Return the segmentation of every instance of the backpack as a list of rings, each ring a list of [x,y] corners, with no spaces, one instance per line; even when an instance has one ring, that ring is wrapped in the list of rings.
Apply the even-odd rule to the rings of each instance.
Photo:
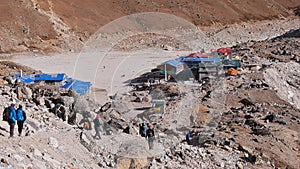
[[[24,121],[26,121],[26,115],[25,111],[21,109],[22,113],[21,114],[19,113],[20,109],[17,109],[17,120]]]
[[[10,111],[9,107],[6,107],[3,112],[3,121],[9,121],[10,117],[10,116],[9,113],[10,115]]]
[[[87,130],[91,130],[91,125],[89,121],[85,121],[83,124],[83,127]]]
[[[147,132],[147,136],[149,137],[153,137],[154,135],[154,130],[152,129],[148,129]]]

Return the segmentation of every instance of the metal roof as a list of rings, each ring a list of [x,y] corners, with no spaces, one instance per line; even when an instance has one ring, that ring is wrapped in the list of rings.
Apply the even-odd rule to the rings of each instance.
[[[92,85],[90,82],[86,82],[82,81],[67,77],[67,75],[62,73],[60,74],[23,74],[21,78],[20,75],[21,74],[16,74],[15,73],[14,78],[19,78],[21,82],[28,83],[36,82],[37,81],[64,82],[64,85],[60,86],[61,88],[70,89],[74,90],[75,91],[80,94],[86,94],[89,89]]]
[[[173,60],[169,60],[171,61],[168,61],[164,64],[166,64],[176,67],[176,66],[183,65],[183,64],[184,63]]]

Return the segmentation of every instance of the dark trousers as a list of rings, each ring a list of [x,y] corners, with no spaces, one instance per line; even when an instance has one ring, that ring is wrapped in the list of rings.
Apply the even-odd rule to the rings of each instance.
[[[155,139],[154,137],[148,137],[148,145],[150,150],[153,149],[153,143]]]
[[[100,127],[95,127],[95,133],[96,131],[95,138],[99,137],[98,138],[100,139],[101,138],[100,133]]]
[[[24,121],[17,121],[18,128],[18,132],[20,136],[22,133]]]
[[[187,144],[190,145],[190,138],[186,138]]]
[[[9,121],[10,131],[10,136],[11,138],[14,134],[14,131],[15,123],[11,121]]]

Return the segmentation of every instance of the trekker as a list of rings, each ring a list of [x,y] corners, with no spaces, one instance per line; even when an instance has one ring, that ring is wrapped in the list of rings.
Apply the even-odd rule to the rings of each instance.
[[[143,135],[143,123],[140,123],[139,126],[139,133],[142,137]]]
[[[147,127],[145,123],[143,125],[142,137],[146,137],[147,133]]]
[[[153,143],[155,138],[153,126],[152,125],[148,125],[148,130],[147,128],[146,136],[148,140],[149,149],[151,149],[149,150],[153,149]]]
[[[146,134],[147,128],[145,123],[141,123],[139,126],[139,133],[142,137],[146,137]]]
[[[124,130],[123,128],[123,132],[127,134],[130,134],[130,125],[128,125]]]
[[[21,136],[23,128],[23,125],[26,119],[26,113],[23,111],[22,106],[23,105],[19,105],[19,109],[18,107],[16,115],[17,119],[18,130],[19,136]]]
[[[190,134],[190,132],[186,134],[186,141],[189,146],[190,144],[191,132]]]
[[[81,122],[80,120],[79,125],[83,124],[83,128],[87,130],[92,130],[91,122],[90,119],[91,115],[90,112],[85,112],[83,115],[83,119],[81,119]]]
[[[12,103],[10,107],[9,108],[9,112],[10,110],[9,114],[9,118],[8,122],[10,127],[10,137],[13,137],[14,133],[14,129],[17,117],[16,116],[16,111],[14,107],[16,105]]]
[[[97,114],[93,122],[94,122],[94,128],[96,133],[95,134],[94,138],[97,139],[101,139],[100,133],[100,129],[102,128],[100,128],[101,124],[100,114]]]

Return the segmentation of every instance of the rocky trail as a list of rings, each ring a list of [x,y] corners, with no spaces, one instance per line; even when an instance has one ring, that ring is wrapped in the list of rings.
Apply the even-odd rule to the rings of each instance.
[[[56,53],[76,52],[80,51],[85,43],[101,28],[119,18],[133,14],[149,12],[153,12],[162,14],[168,14],[179,17],[200,28],[208,28],[211,26],[218,30],[222,35],[222,30],[228,25],[232,24],[237,25],[249,22],[277,20],[293,18],[298,14],[300,4],[298,0],[269,0],[258,3],[255,1],[234,1],[216,0],[192,1],[188,0],[180,1],[168,1],[156,0],[144,2],[138,1],[106,1],[88,0],[88,2],[83,2],[79,0],[75,0],[71,3],[65,0],[60,1],[46,0],[48,1],[32,0],[24,0],[20,1],[11,1],[3,2],[0,7],[2,12],[0,26],[1,24],[0,35],[0,53],[5,56],[14,53],[37,53],[41,54]],[[238,36],[239,32],[229,31],[233,34],[237,33],[237,37],[242,39],[248,36],[253,37],[253,31],[247,31],[241,32],[243,36]],[[157,21],[154,21],[162,27],[166,27],[165,23]],[[217,40],[223,43],[230,43],[221,39]]]
[[[154,169],[159,168],[203,168],[256,169],[265,168],[280,169],[284,168],[295,169],[300,168],[300,55],[299,1],[294,0],[276,0],[259,2],[229,1],[151,1],[81,1],[75,0],[70,3],[64,0],[58,1],[23,0],[19,1],[4,2],[0,7],[2,12],[0,24],[0,58],[7,61],[0,60],[0,113],[12,103],[23,105],[27,118],[22,136],[17,136],[17,128],[14,137],[9,137],[9,125],[0,118],[0,168],[61,168],[65,169],[86,168]],[[180,75],[167,82],[161,81],[152,83],[139,81],[140,75],[166,60],[185,55],[194,51],[208,51],[220,47],[230,47],[242,59],[242,67],[237,69],[239,75],[231,76],[222,70],[218,76],[210,76],[197,82],[191,72],[187,73],[189,81],[180,81]],[[29,84],[22,83],[12,76],[21,71],[26,74],[50,73],[61,71],[83,77],[92,82],[95,87],[86,95],[81,95],[73,91],[60,88],[61,83],[37,82]],[[154,147],[150,150],[148,140],[139,133],[141,123],[153,125],[155,133]],[[101,138],[96,139],[93,120],[99,113],[101,118]],[[190,143],[186,140],[187,132],[191,134]],[[47,56],[53,52],[62,52],[63,54]],[[95,97],[97,91],[100,95]]]
[[[7,61],[1,63],[2,70],[1,106],[5,107],[14,101],[25,105],[28,118],[23,137],[8,138],[8,126],[6,122],[1,121],[0,139],[3,143],[1,157],[1,167],[36,168],[182,168],[299,168],[300,143],[299,138],[300,117],[297,105],[299,96],[298,81],[299,73],[298,69],[299,63],[297,59],[299,49],[292,43],[288,43],[287,37],[283,36],[273,43],[273,39],[265,41],[244,43],[233,47],[243,59],[244,64],[257,64],[255,69],[242,68],[238,76],[223,76],[196,84],[192,83],[165,83],[149,86],[147,84],[134,86],[128,93],[118,93],[107,103],[108,109],[103,112],[100,104],[93,101],[91,96],[80,96],[73,92],[62,90],[50,84],[42,83],[26,85],[15,82],[11,75],[21,69],[26,73],[38,72],[36,70]],[[80,122],[85,116],[87,112],[91,115],[87,118],[93,119],[96,113],[100,113],[102,122],[101,140],[94,139],[94,130],[85,129]],[[154,124],[156,137],[153,150],[149,150],[147,140],[139,135],[139,129],[138,124],[142,122]],[[167,103],[164,113],[158,113],[151,108],[151,99],[166,99]],[[191,145],[186,144],[185,137],[187,132],[192,132]],[[296,30],[289,42],[299,40]],[[130,124],[130,135],[122,132]],[[285,52],[267,52],[281,49],[285,45]]]

